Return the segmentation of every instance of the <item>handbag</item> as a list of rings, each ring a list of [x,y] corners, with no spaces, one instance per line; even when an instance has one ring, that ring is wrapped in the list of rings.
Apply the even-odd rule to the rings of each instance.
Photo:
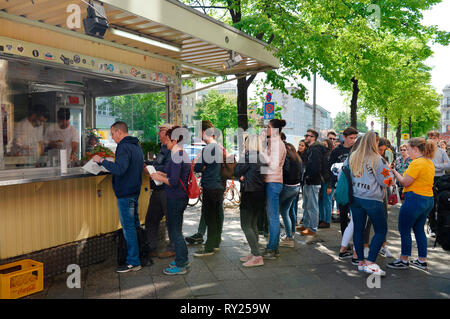
[[[199,197],[200,195],[200,189],[198,185],[197,180],[194,174],[194,168],[195,162],[193,161],[190,168],[190,172],[188,177],[188,181],[187,190],[181,179],[181,177],[179,180],[185,191],[186,192],[189,199],[195,199]]]
[[[396,205],[398,203],[398,199],[397,194],[391,194],[388,198],[388,204],[391,205]]]

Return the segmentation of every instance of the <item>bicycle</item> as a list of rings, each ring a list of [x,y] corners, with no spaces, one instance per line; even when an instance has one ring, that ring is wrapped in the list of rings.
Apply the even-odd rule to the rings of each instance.
[[[232,179],[231,182],[228,182],[227,180],[227,186],[224,193],[224,200],[226,199],[232,203],[237,205],[240,204],[240,199],[241,201],[240,195],[241,195],[234,181],[234,179]]]

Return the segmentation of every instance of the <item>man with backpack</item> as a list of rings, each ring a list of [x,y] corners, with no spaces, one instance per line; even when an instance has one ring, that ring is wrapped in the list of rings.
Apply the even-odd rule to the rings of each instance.
[[[203,248],[194,253],[194,257],[202,257],[214,255],[219,249],[223,225],[223,197],[225,186],[221,173],[223,158],[223,147],[217,143],[216,138],[214,125],[209,121],[204,120],[202,123],[202,139],[207,144],[199,154],[195,162],[194,171],[201,174],[201,186],[203,189],[202,198],[202,210],[201,214],[204,216],[207,227],[207,239]]]
[[[351,150],[357,139],[358,135],[358,131],[353,127],[349,127],[344,130],[343,134],[344,138],[344,143],[338,146],[331,152],[329,160],[328,167],[330,171],[331,177],[331,182],[328,186],[328,191],[332,193],[332,190],[336,188],[337,180],[337,176],[331,172],[331,168],[333,164],[346,162],[345,161],[349,155]],[[341,230],[342,236],[349,222],[348,214],[349,212],[349,207],[347,206],[338,205],[339,210]]]
[[[327,161],[326,163],[328,150],[323,144],[317,141],[319,135],[317,131],[310,128],[305,136],[305,141],[309,146],[307,153],[307,160],[304,175],[304,190],[303,199],[305,202],[305,208],[303,218],[304,219],[303,226],[299,228],[302,236],[315,236],[317,231],[319,222],[319,193],[322,184],[329,181],[330,176],[328,170]]]
[[[436,190],[436,185],[441,177],[445,175],[445,170],[450,169],[450,160],[446,152],[438,147],[437,148],[434,157],[432,160],[435,167],[434,188],[433,186],[434,192],[434,204],[433,208],[430,212],[428,217],[428,221],[432,237],[435,236],[436,231],[437,227],[436,207],[438,200]],[[427,133],[428,140],[432,141],[436,146],[438,145],[440,138],[440,133],[436,131],[431,131]]]

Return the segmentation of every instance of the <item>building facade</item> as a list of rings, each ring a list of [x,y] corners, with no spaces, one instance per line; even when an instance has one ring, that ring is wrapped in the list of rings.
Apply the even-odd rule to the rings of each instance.
[[[441,113],[441,133],[445,133],[450,132],[450,84],[443,89],[443,97],[441,101],[440,109]]]
[[[196,109],[197,93],[193,93],[191,94],[182,96],[182,122],[183,126],[190,128],[194,128],[194,120]],[[193,85],[194,86],[182,86],[182,92],[186,92],[195,90],[197,85],[195,81],[192,81]]]
[[[275,101],[276,105],[283,107],[281,112],[283,120],[286,120],[286,125],[283,129],[283,132],[287,135],[302,137],[305,135],[308,129],[313,128],[313,107],[312,105],[301,100],[293,97],[289,94],[285,94],[279,90],[274,90],[272,94],[272,101]],[[333,123],[330,112],[318,105],[316,105],[316,128],[322,137],[326,136],[326,131],[333,128]],[[288,88],[290,94],[295,88]]]

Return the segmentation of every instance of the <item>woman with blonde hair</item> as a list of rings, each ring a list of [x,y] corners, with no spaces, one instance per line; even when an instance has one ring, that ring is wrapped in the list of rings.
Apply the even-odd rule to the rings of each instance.
[[[263,164],[259,153],[262,148],[260,144],[257,136],[248,136],[245,141],[245,156],[241,159],[234,169],[234,176],[238,178],[240,182],[241,199],[240,206],[240,217],[241,227],[246,237],[248,243],[250,247],[251,253],[247,256],[240,258],[244,267],[251,267],[264,265],[263,259],[258,244],[258,220],[265,212],[265,181],[264,176],[261,172],[261,168]]]
[[[383,201],[384,193],[384,189],[392,184],[393,180],[390,175],[389,168],[385,160],[379,155],[377,137],[374,132],[368,132],[362,138],[359,146],[350,156],[348,162],[352,174],[353,186],[353,198],[350,207],[354,224],[354,230],[353,239],[355,248],[358,258],[358,270],[373,274],[384,276],[385,273],[375,262],[387,232],[387,222],[385,216]],[[370,252],[366,261],[364,258],[364,241],[363,239],[367,216],[368,216],[373,225],[375,233],[370,244]]]
[[[411,262],[412,265],[425,270],[427,266],[426,260],[427,254],[427,238],[425,234],[424,227],[429,212],[433,207],[434,203],[433,190],[433,184],[435,172],[435,168],[432,161],[436,150],[436,145],[430,141],[426,141],[422,138],[414,138],[408,141],[408,151],[410,156],[413,160],[402,176],[394,168],[393,171],[395,176],[404,187],[405,200],[400,210],[398,226],[401,238],[401,257],[394,262],[387,265],[391,269],[409,269],[409,264],[408,257],[411,256],[412,245],[411,232],[411,228],[414,232],[418,249],[418,259]]]

